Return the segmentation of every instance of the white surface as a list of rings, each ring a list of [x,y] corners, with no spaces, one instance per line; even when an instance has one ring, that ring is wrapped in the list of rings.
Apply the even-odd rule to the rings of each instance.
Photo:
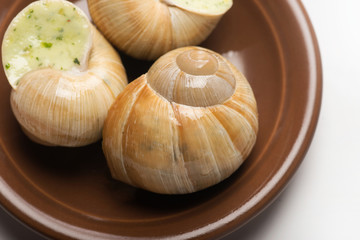
[[[274,203],[256,218],[239,230],[225,238],[225,240],[281,240],[285,239],[298,240],[316,240],[321,239],[334,240],[342,239],[351,240],[360,238],[360,107],[360,0],[303,0],[316,31],[321,51],[323,67],[323,96],[321,113],[316,133],[311,146],[300,168],[286,189]],[[23,226],[0,209],[0,240],[23,240],[40,240],[44,239]]]

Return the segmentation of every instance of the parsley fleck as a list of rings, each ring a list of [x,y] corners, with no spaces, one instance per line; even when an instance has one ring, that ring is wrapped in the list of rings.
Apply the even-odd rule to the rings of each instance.
[[[32,9],[29,11],[29,15],[28,13],[27,18],[31,18],[32,17],[32,13],[35,11]]]
[[[10,68],[10,64],[8,62],[5,66],[6,69],[9,69]]]
[[[60,35],[56,37],[56,40],[63,40],[63,36],[61,35]]]
[[[46,42],[41,42],[41,45],[46,48],[51,48],[52,47],[52,43]]]
[[[31,48],[32,50],[32,45],[28,45],[30,46],[24,48],[23,51],[26,52],[30,51]]]
[[[76,64],[80,65],[80,63],[78,59],[79,58],[75,58],[73,62]]]

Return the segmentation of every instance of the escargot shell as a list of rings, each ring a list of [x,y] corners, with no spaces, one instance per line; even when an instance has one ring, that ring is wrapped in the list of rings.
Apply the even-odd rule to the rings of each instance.
[[[155,62],[148,72],[129,84],[117,98],[110,109],[104,125],[103,136],[103,148],[111,173],[114,178],[134,186],[158,193],[169,194],[181,194],[195,192],[218,183],[232,174],[243,162],[248,156],[255,143],[258,130],[258,117],[256,101],[250,85],[244,76],[228,61],[220,55],[210,50],[198,47],[185,47],[171,51],[160,58]]]
[[[213,30],[221,18],[232,6],[232,0],[207,0],[205,1],[163,0],[88,0],[88,4],[90,13],[94,22],[107,39],[120,50],[133,57],[141,59],[152,60],[156,59],[170,50],[183,46],[196,45],[202,42]]]
[[[90,23],[86,18],[89,25],[90,35],[90,44],[85,46],[88,52],[84,52],[84,57],[74,60],[76,67],[64,70],[52,66],[49,60],[44,61],[44,65],[48,62],[48,65],[36,67],[24,73],[17,80],[8,77],[9,81],[13,88],[11,92],[10,101],[12,110],[24,133],[35,142],[45,145],[67,146],[71,147],[87,145],[101,139],[103,125],[108,110],[118,94],[127,86],[127,77],[119,55],[107,41]],[[63,24],[68,24],[73,18],[65,13],[79,11],[77,7],[66,1],[52,0],[34,2],[26,8],[19,14],[34,14],[30,15],[20,16],[35,21],[35,18],[53,19],[54,31],[62,34],[67,34],[62,25],[56,25],[58,19],[65,19]],[[28,37],[33,42],[33,49],[37,46],[41,48],[41,44],[46,43],[43,56],[51,55],[52,50],[61,40],[65,41],[66,35],[60,39],[50,37],[46,40],[50,28],[36,39],[33,34],[40,34],[30,32]],[[35,62],[40,50],[36,52],[30,51],[13,56]],[[11,35],[16,28],[11,24],[7,32],[10,33],[4,39],[16,40],[15,45],[23,40]],[[75,32],[73,45],[77,44],[76,37],[81,33]],[[71,53],[69,49],[64,49],[64,54]],[[14,24],[18,24],[19,19],[15,17]],[[58,49],[60,54],[63,49]],[[54,55],[55,58],[61,57]],[[81,22],[76,24],[85,24]]]

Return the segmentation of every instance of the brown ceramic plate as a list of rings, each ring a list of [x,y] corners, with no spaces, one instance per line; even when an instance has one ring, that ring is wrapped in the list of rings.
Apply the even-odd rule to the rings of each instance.
[[[251,155],[241,168],[225,181],[208,189],[194,194],[178,196],[166,196],[154,194],[128,186],[111,179],[101,148],[100,142],[84,148],[58,148],[44,147],[33,143],[24,136],[11,111],[9,103],[10,87],[1,68],[0,77],[0,203],[12,214],[42,234],[54,238],[99,239],[168,238],[172,239],[195,238],[205,239],[221,237],[243,225],[267,206],[281,191],[299,166],[309,146],[315,130],[320,108],[322,84],[322,74],[318,47],[310,22],[300,1],[268,0],[235,0],[233,8],[224,17],[212,35],[203,45],[222,54],[231,60],[247,77],[252,86],[258,102],[260,121],[260,129],[257,143]],[[7,26],[16,13],[31,1],[1,0],[0,19],[0,41]],[[151,63],[137,61],[123,55],[130,81],[146,71]],[[85,8],[84,2],[76,2]]]

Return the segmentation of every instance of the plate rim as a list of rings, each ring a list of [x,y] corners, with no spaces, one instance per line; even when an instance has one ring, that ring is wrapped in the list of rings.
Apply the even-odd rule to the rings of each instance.
[[[315,133],[321,109],[322,89],[322,71],[320,51],[317,39],[309,17],[301,0],[287,3],[294,12],[299,15],[295,18],[302,18],[304,26],[303,33],[310,39],[309,43],[314,51],[312,52],[315,65],[313,70],[315,75],[313,79],[309,79],[309,83],[312,87],[311,94],[307,100],[312,101],[311,105],[312,109],[308,111],[307,124],[302,130],[300,137],[308,141],[300,141],[296,151],[292,155],[283,167],[281,171],[277,176],[273,176],[271,183],[266,185],[266,194],[260,191],[259,194],[265,196],[256,196],[258,202],[251,202],[252,206],[251,211],[253,211],[253,215],[245,220],[238,219],[242,210],[236,211],[230,217],[222,219],[220,223],[221,227],[217,226],[206,226],[202,229],[198,229],[194,232],[181,236],[184,238],[191,238],[199,236],[214,237],[222,237],[240,228],[259,214],[277,198],[285,188],[293,176],[303,160],[310,146]],[[18,199],[11,198],[9,194],[14,194],[6,191],[10,191],[3,185],[6,184],[0,176],[0,206],[11,215],[20,220],[27,227],[29,227],[41,235],[46,236],[43,234],[54,237],[59,236],[68,238],[72,236],[65,235],[35,221],[18,206],[15,204],[19,204]],[[259,0],[255,0],[256,3],[261,4]],[[14,5],[21,1],[14,1]],[[1,147],[0,151],[7,151]]]

